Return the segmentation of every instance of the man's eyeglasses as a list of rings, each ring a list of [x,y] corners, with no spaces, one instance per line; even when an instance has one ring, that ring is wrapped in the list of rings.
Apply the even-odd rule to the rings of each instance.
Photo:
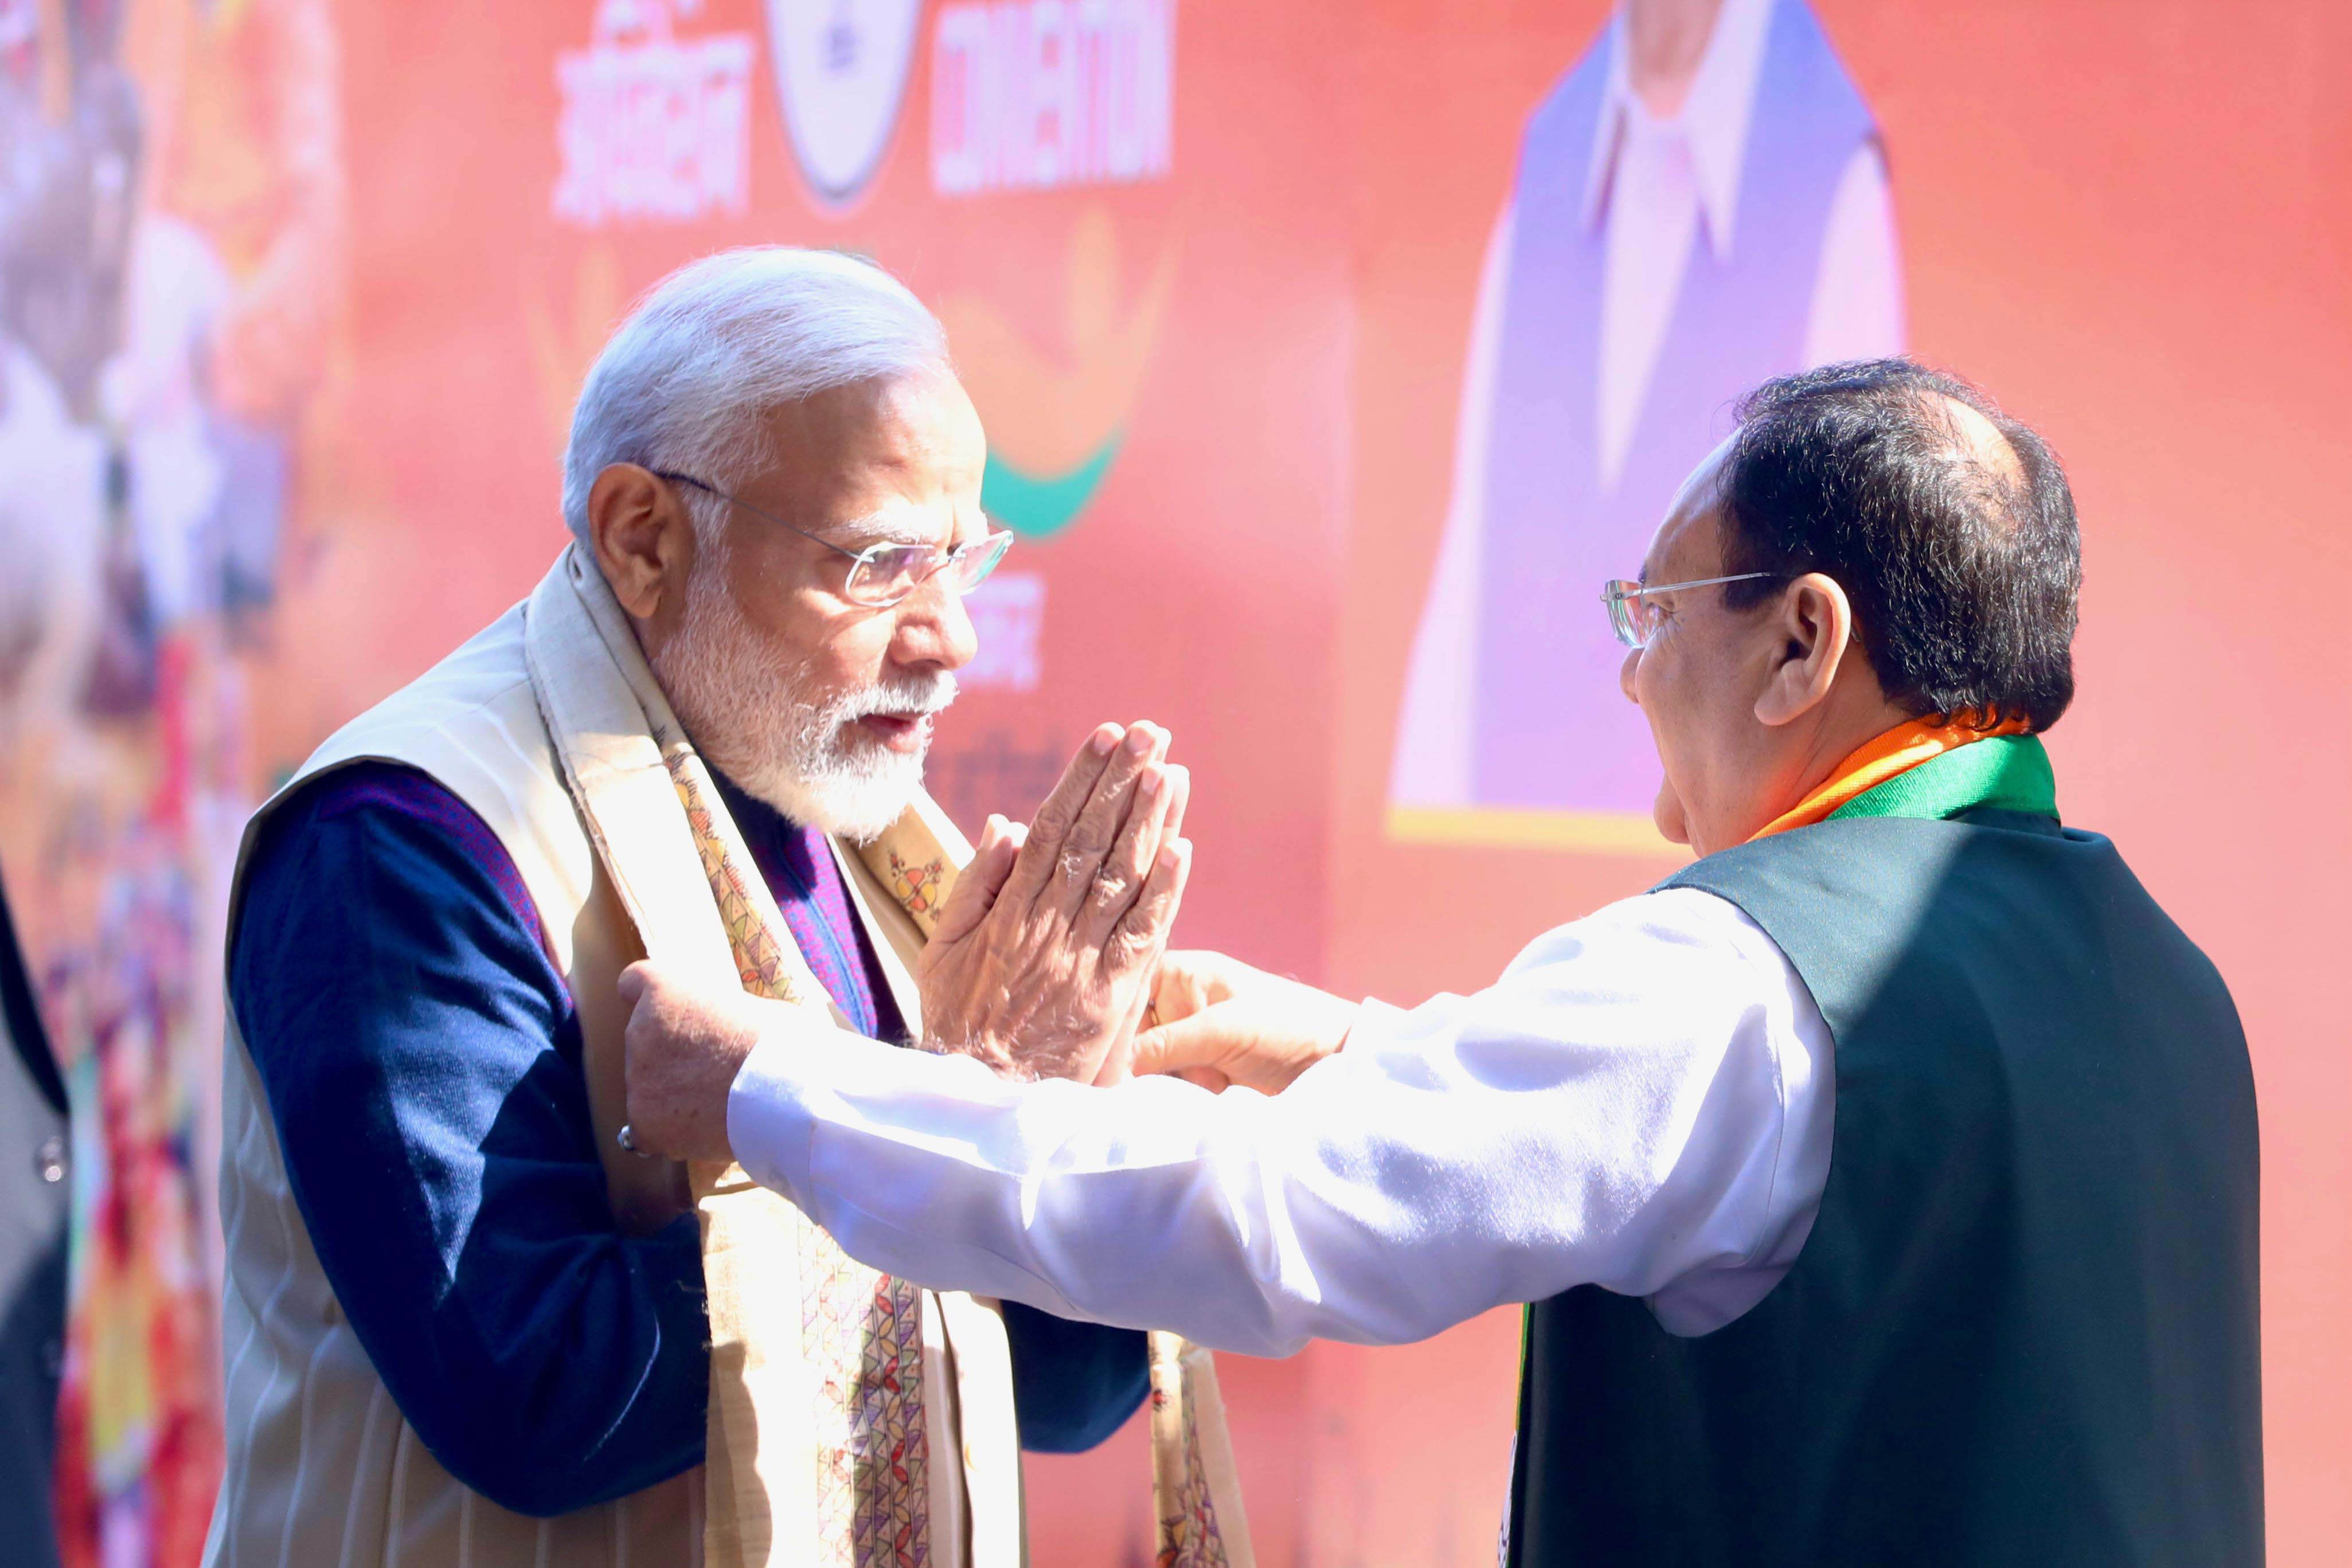
[[[843,588],[843,598],[866,608],[886,608],[899,602],[933,576],[943,576],[948,586],[960,596],[969,594],[996,568],[1016,537],[1009,530],[995,529],[950,549],[929,543],[881,542],[856,552],[754,507],[700,480],[676,472],[652,471],[656,477],[698,489],[811,539],[853,561]]]
[[[1611,580],[1604,584],[1601,595],[1617,639],[1629,649],[1644,649],[1663,622],[1664,611],[1649,601],[1648,595],[1741,581],[1780,577],[1781,573],[1758,571],[1654,586],[1626,580]]]

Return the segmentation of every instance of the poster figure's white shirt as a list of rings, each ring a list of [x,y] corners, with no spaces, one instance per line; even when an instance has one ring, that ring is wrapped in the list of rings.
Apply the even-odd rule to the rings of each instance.
[[[1601,480],[1612,486],[1621,475],[1696,244],[1727,257],[1738,243],[1738,205],[1751,117],[1774,0],[1727,0],[1684,105],[1671,119],[1654,116],[1633,89],[1622,11],[1601,43],[1612,62],[1591,152],[1583,217],[1588,229],[1605,227],[1596,413]],[[1431,593],[1406,682],[1391,798],[1404,804],[1452,805],[1470,800],[1476,617],[1495,384],[1508,297],[1517,198],[1499,215],[1482,269],[1457,423],[1454,485]],[[1850,158],[1830,204],[1802,349],[1806,366],[1898,354],[1905,347],[1900,257],[1884,161],[1875,146],[1864,146]],[[1689,410],[1695,428],[1721,411]],[[1601,613],[1580,603],[1567,612]]]
[[[1150,1077],[1110,1088],[1003,1081],[973,1059],[778,1034],[757,1046],[731,1091],[729,1126],[736,1155],[753,1177],[790,1197],[859,1261],[923,1284],[1021,1301],[1071,1319],[1171,1329],[1210,1347],[1280,1356],[1318,1337],[1374,1344],[1415,1342],[1498,1305],[1536,1301],[1587,1282],[1643,1299],[1670,1333],[1702,1334],[1741,1316],[1783,1279],[1811,1231],[1829,1168],[1834,1094],[1832,1043],[1819,1009],[1777,946],[1738,908],[1710,894],[1681,888],[1628,899],[1538,938],[1487,990],[1439,997],[1409,1012],[1367,1002],[1345,1046],[1274,1097]]]

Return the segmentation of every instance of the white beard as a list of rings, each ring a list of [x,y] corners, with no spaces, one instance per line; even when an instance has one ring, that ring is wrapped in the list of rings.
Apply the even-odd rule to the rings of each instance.
[[[814,702],[802,695],[812,685],[810,665],[791,662],[762,647],[713,560],[711,570],[692,574],[680,629],[652,665],[678,717],[707,760],[743,790],[803,825],[863,844],[878,836],[902,816],[919,789],[935,716],[953,701],[957,689],[953,675],[943,669],[921,675],[888,671],[874,685]],[[855,727],[856,719],[874,713],[925,713],[920,745],[911,754],[893,750]]]

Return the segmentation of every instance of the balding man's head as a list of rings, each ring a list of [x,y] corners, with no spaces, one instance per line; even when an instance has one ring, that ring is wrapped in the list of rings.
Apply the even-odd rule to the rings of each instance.
[[[1832,578],[1852,600],[1859,643],[1888,698],[1917,715],[1976,714],[1983,723],[2020,719],[2037,731],[2055,723],[2074,695],[2071,653],[2080,580],[2079,536],[2071,492],[2058,461],[2040,438],[1967,382],[1900,359],[1833,366],[1766,383],[1744,401],[1718,482],[1727,572],[1765,572],[1782,581],[1812,571]],[[1774,580],[1734,584],[1727,599],[1736,607],[1775,592]]]

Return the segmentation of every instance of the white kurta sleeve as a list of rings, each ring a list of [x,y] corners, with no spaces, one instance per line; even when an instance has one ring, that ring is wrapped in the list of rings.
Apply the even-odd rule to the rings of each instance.
[[[746,1064],[730,1100],[730,1134],[750,1174],[789,1196],[861,1261],[932,1287],[1016,1299],[1066,1317],[1176,1330],[1213,1348],[1287,1355],[1314,1337],[1381,1344],[1419,1340],[1501,1303],[1535,1301],[1586,1281],[1660,1302],[1678,1283],[1743,1274],[1752,1304],[1792,1257],[1791,1228],[1809,1228],[1827,1162],[1826,1033],[1784,957],[1742,914],[1707,894],[1681,890],[1628,900],[1538,939],[1490,989],[1402,1011],[1368,1002],[1345,1048],[1274,1097],[1152,1077],[1111,1088],[1002,1081],[973,1060],[857,1046],[818,1051],[795,1039],[763,1041]]]

